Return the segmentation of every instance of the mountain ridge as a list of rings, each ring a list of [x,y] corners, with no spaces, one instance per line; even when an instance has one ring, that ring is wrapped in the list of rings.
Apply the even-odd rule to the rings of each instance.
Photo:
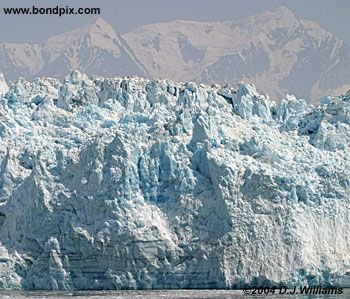
[[[32,78],[36,76],[48,76],[61,78],[68,72],[74,69],[80,69],[89,73],[97,69],[100,75],[105,75],[113,72],[120,75],[140,75],[147,76],[147,72],[143,68],[121,36],[106,22],[100,18],[94,18],[85,25],[64,33],[58,34],[51,37],[41,44],[2,44],[1,48],[9,47],[9,53],[0,53],[0,59],[2,58],[2,70],[10,80],[22,76]],[[29,61],[19,59],[20,63],[16,63],[16,54],[15,53],[18,47],[23,49],[21,55],[17,55],[18,58],[26,57]],[[11,67],[11,62],[13,62],[15,72],[8,71]],[[16,73],[16,66],[18,66],[18,70]]]
[[[335,95],[343,93],[350,88],[350,83],[346,78],[350,77],[350,47],[343,41],[337,38],[314,22],[297,17],[292,11],[285,7],[279,7],[240,20],[216,22],[176,21],[144,25],[128,33],[121,35],[101,18],[94,18],[85,25],[70,31],[51,37],[41,44],[8,44],[4,43],[0,45],[0,63],[5,76],[11,80],[21,76],[31,79],[37,76],[51,76],[60,78],[73,69],[78,69],[90,75],[114,76],[135,75],[151,78],[167,78],[177,81],[196,81],[210,83],[226,83],[242,81],[255,84],[258,89],[266,91],[272,98],[280,100],[288,93],[316,102],[325,95]]]

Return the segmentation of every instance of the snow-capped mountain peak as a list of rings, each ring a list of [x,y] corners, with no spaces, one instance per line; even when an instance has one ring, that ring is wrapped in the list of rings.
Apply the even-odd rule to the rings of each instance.
[[[311,101],[317,101],[325,95],[343,93],[350,88],[349,80],[350,74],[350,47],[314,22],[297,17],[291,10],[285,7],[279,7],[239,20],[215,22],[176,21],[142,26],[122,36],[106,22],[100,18],[95,18],[80,28],[51,37],[42,44],[2,44],[0,48],[0,62],[6,77],[11,81],[21,75],[27,78],[44,75],[61,77],[72,69],[80,69],[89,74],[109,76],[122,75],[139,75],[151,78],[167,78],[179,81],[203,81],[209,83],[217,82],[226,83],[243,81],[253,83],[260,89],[267,90],[273,99],[280,100],[286,93],[292,93]]]
[[[85,50],[82,49],[95,47],[101,49],[103,49],[118,57],[121,53],[121,45],[120,38],[111,26],[100,18],[94,18],[85,25],[74,30],[51,37],[47,41],[43,46],[46,52],[51,53],[51,59],[54,59],[63,52],[72,51],[71,58],[74,62],[74,55],[78,55]],[[76,65],[72,65],[74,69],[85,68],[77,60]]]

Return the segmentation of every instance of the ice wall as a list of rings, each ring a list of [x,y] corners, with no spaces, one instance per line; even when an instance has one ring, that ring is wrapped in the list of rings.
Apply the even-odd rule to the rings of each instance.
[[[350,286],[350,160],[349,156],[350,134],[350,95],[324,99],[319,107],[308,106],[305,101],[289,96],[278,104],[258,93],[253,85],[240,85],[236,88],[171,82],[166,80],[150,81],[139,78],[91,78],[74,71],[63,83],[47,77],[28,82],[23,79],[9,85],[1,82],[0,119],[0,288],[51,289],[132,289],[165,288],[238,288],[251,285],[331,285]]]

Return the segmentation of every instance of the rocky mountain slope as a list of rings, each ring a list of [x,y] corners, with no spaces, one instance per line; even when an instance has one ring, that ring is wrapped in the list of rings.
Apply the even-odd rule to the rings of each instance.
[[[287,8],[281,7],[245,19],[222,22],[199,22],[179,21],[143,26],[121,36],[111,26],[101,19],[95,19],[85,26],[51,38],[42,44],[10,44],[4,43],[0,45],[0,65],[7,79],[13,80],[20,76],[31,79],[37,76],[53,76],[62,79],[65,74],[73,69],[79,69],[90,75],[114,76],[139,75],[149,78],[167,78],[177,81],[194,81],[210,83],[238,82],[242,80],[248,83],[254,83],[258,89],[268,93],[273,99],[281,100],[288,92],[317,103],[324,95],[338,95],[346,92],[350,87],[350,47],[345,43],[320,27],[317,23],[298,18]]]
[[[251,285],[329,285],[350,286],[350,241],[348,235],[350,228],[350,160],[348,155],[350,143],[350,95],[324,98],[320,106],[314,107],[291,96],[279,103],[271,102],[267,96],[258,94],[253,85],[239,85],[238,88],[176,83],[167,80],[151,81],[139,78],[91,78],[74,71],[63,83],[55,79],[43,78],[29,82],[21,79],[9,85],[1,81],[0,127],[0,288],[55,289],[238,288]]]

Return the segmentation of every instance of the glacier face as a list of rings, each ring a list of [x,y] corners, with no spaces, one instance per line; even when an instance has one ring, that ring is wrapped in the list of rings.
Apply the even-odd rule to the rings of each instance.
[[[21,79],[9,85],[1,78],[0,126],[0,288],[51,289],[137,289],[160,288],[238,288],[251,285],[298,285],[302,284],[350,286],[350,207],[350,157],[350,95],[324,98],[317,108],[291,96],[277,104],[257,92],[253,85],[240,85],[236,88],[172,82],[166,80],[152,81],[139,78],[91,78],[74,71],[62,83],[55,79],[40,78],[30,82]]]

